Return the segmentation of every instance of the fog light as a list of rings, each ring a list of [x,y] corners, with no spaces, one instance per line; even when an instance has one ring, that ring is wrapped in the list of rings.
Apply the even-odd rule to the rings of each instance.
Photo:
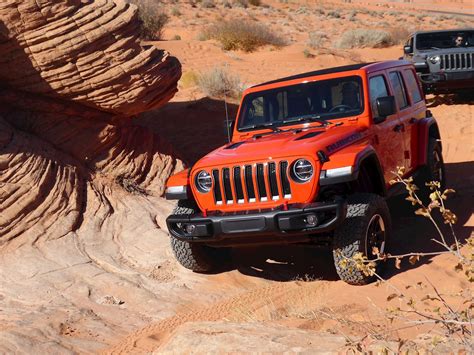
[[[317,217],[316,214],[310,214],[306,216],[306,220],[305,221],[308,226],[313,227],[317,225],[318,223],[319,222]]]
[[[193,224],[186,224],[184,228],[186,233],[188,234],[192,234],[196,228],[197,227]]]

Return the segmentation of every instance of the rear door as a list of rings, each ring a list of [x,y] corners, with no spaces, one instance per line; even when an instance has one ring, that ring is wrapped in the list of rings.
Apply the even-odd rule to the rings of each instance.
[[[373,124],[374,140],[374,147],[376,150],[383,170],[384,176],[386,182],[390,181],[394,176],[393,172],[400,166],[405,166],[404,153],[404,147],[403,136],[399,130],[401,125],[398,114],[396,114],[386,117],[385,121],[377,124]],[[376,103],[376,98],[392,95],[388,81],[387,73],[384,71],[369,74],[369,96],[372,115],[373,118],[378,117],[378,111]]]
[[[405,149],[409,149],[409,157],[406,163],[408,169],[412,170],[418,167],[419,145],[417,138],[419,135],[419,128],[417,122],[426,116],[426,107],[419,83],[418,83],[414,69],[409,67],[406,67],[401,70],[403,80],[410,104],[410,114],[401,117],[402,122],[405,126],[404,129]]]

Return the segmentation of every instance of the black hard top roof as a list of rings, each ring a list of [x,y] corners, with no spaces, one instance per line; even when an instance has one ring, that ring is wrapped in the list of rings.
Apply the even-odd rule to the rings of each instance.
[[[299,79],[313,76],[329,74],[333,73],[357,70],[373,63],[359,63],[357,64],[348,65],[342,66],[329,68],[310,72],[303,73],[274,80],[266,82],[253,86],[251,87],[253,88],[280,82]]]
[[[250,89],[268,85],[271,84],[300,79],[322,75],[336,73],[352,71],[363,69],[367,71],[368,73],[380,70],[408,65],[412,65],[411,63],[405,60],[389,60],[385,61],[364,63],[361,63],[330,68],[309,72],[299,74],[282,78],[277,79],[259,84],[251,87]]]

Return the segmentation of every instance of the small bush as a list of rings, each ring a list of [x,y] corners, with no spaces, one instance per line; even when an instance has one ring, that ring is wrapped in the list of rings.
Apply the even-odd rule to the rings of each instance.
[[[188,71],[184,73],[183,74],[179,81],[179,85],[183,88],[187,88],[195,86],[198,84],[198,78],[199,76],[193,71]]]
[[[380,30],[357,29],[344,32],[339,40],[336,44],[336,48],[362,48],[366,47],[379,48],[386,47],[394,44],[392,37],[389,32]]]
[[[206,8],[215,8],[215,4],[213,0],[203,0],[201,3],[201,7]]]
[[[169,20],[169,18],[160,5],[151,1],[138,1],[134,2],[137,6],[139,10],[139,17],[141,21],[141,38],[148,40],[158,40],[162,38],[163,29]]]
[[[235,6],[238,7],[247,8],[248,6],[248,0],[235,0],[234,3]]]
[[[322,44],[327,37],[327,36],[324,32],[318,31],[314,31],[309,33],[309,38],[308,43],[309,47],[314,48],[312,49],[317,49],[322,47]]]
[[[181,16],[181,13],[178,7],[176,6],[172,8],[171,11],[170,10],[172,16],[176,16],[177,17]]]
[[[181,40],[182,39],[180,35],[175,35],[173,38],[173,40]]]
[[[266,45],[282,46],[285,44],[284,40],[276,35],[269,29],[263,25],[246,21],[235,21],[229,20],[216,23],[205,30],[204,34],[207,39],[215,39],[220,42],[224,50],[236,50],[240,49],[247,52],[250,52],[261,46]]]
[[[313,58],[316,56],[312,54],[309,49],[305,48],[307,49],[304,49],[303,54],[305,58]]]
[[[253,6],[261,6],[261,0],[248,0],[248,3]]]
[[[335,10],[332,10],[327,13],[328,18],[329,17],[334,18],[340,18],[341,16],[339,11]]]
[[[207,95],[213,97],[221,97],[225,95],[229,97],[236,98],[240,97],[242,90],[242,86],[239,76],[231,74],[222,68],[216,68],[199,75],[197,78],[197,83],[201,90]]]
[[[413,31],[411,31],[405,27],[392,27],[394,28],[389,28],[388,30],[392,38],[393,45],[394,44],[401,44],[405,43],[408,38]]]

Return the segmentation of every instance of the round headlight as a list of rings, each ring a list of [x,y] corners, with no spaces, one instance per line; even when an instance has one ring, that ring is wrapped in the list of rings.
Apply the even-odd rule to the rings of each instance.
[[[434,56],[433,56],[429,58],[429,59],[432,64],[436,64],[440,62],[441,60],[440,56],[438,55]]]
[[[212,177],[207,171],[203,170],[196,175],[196,185],[199,191],[205,193],[209,192],[211,190],[212,184]]]
[[[313,166],[312,166],[311,162],[305,159],[298,159],[293,165],[292,171],[294,179],[298,182],[305,182],[309,181],[312,177],[314,172]]]

